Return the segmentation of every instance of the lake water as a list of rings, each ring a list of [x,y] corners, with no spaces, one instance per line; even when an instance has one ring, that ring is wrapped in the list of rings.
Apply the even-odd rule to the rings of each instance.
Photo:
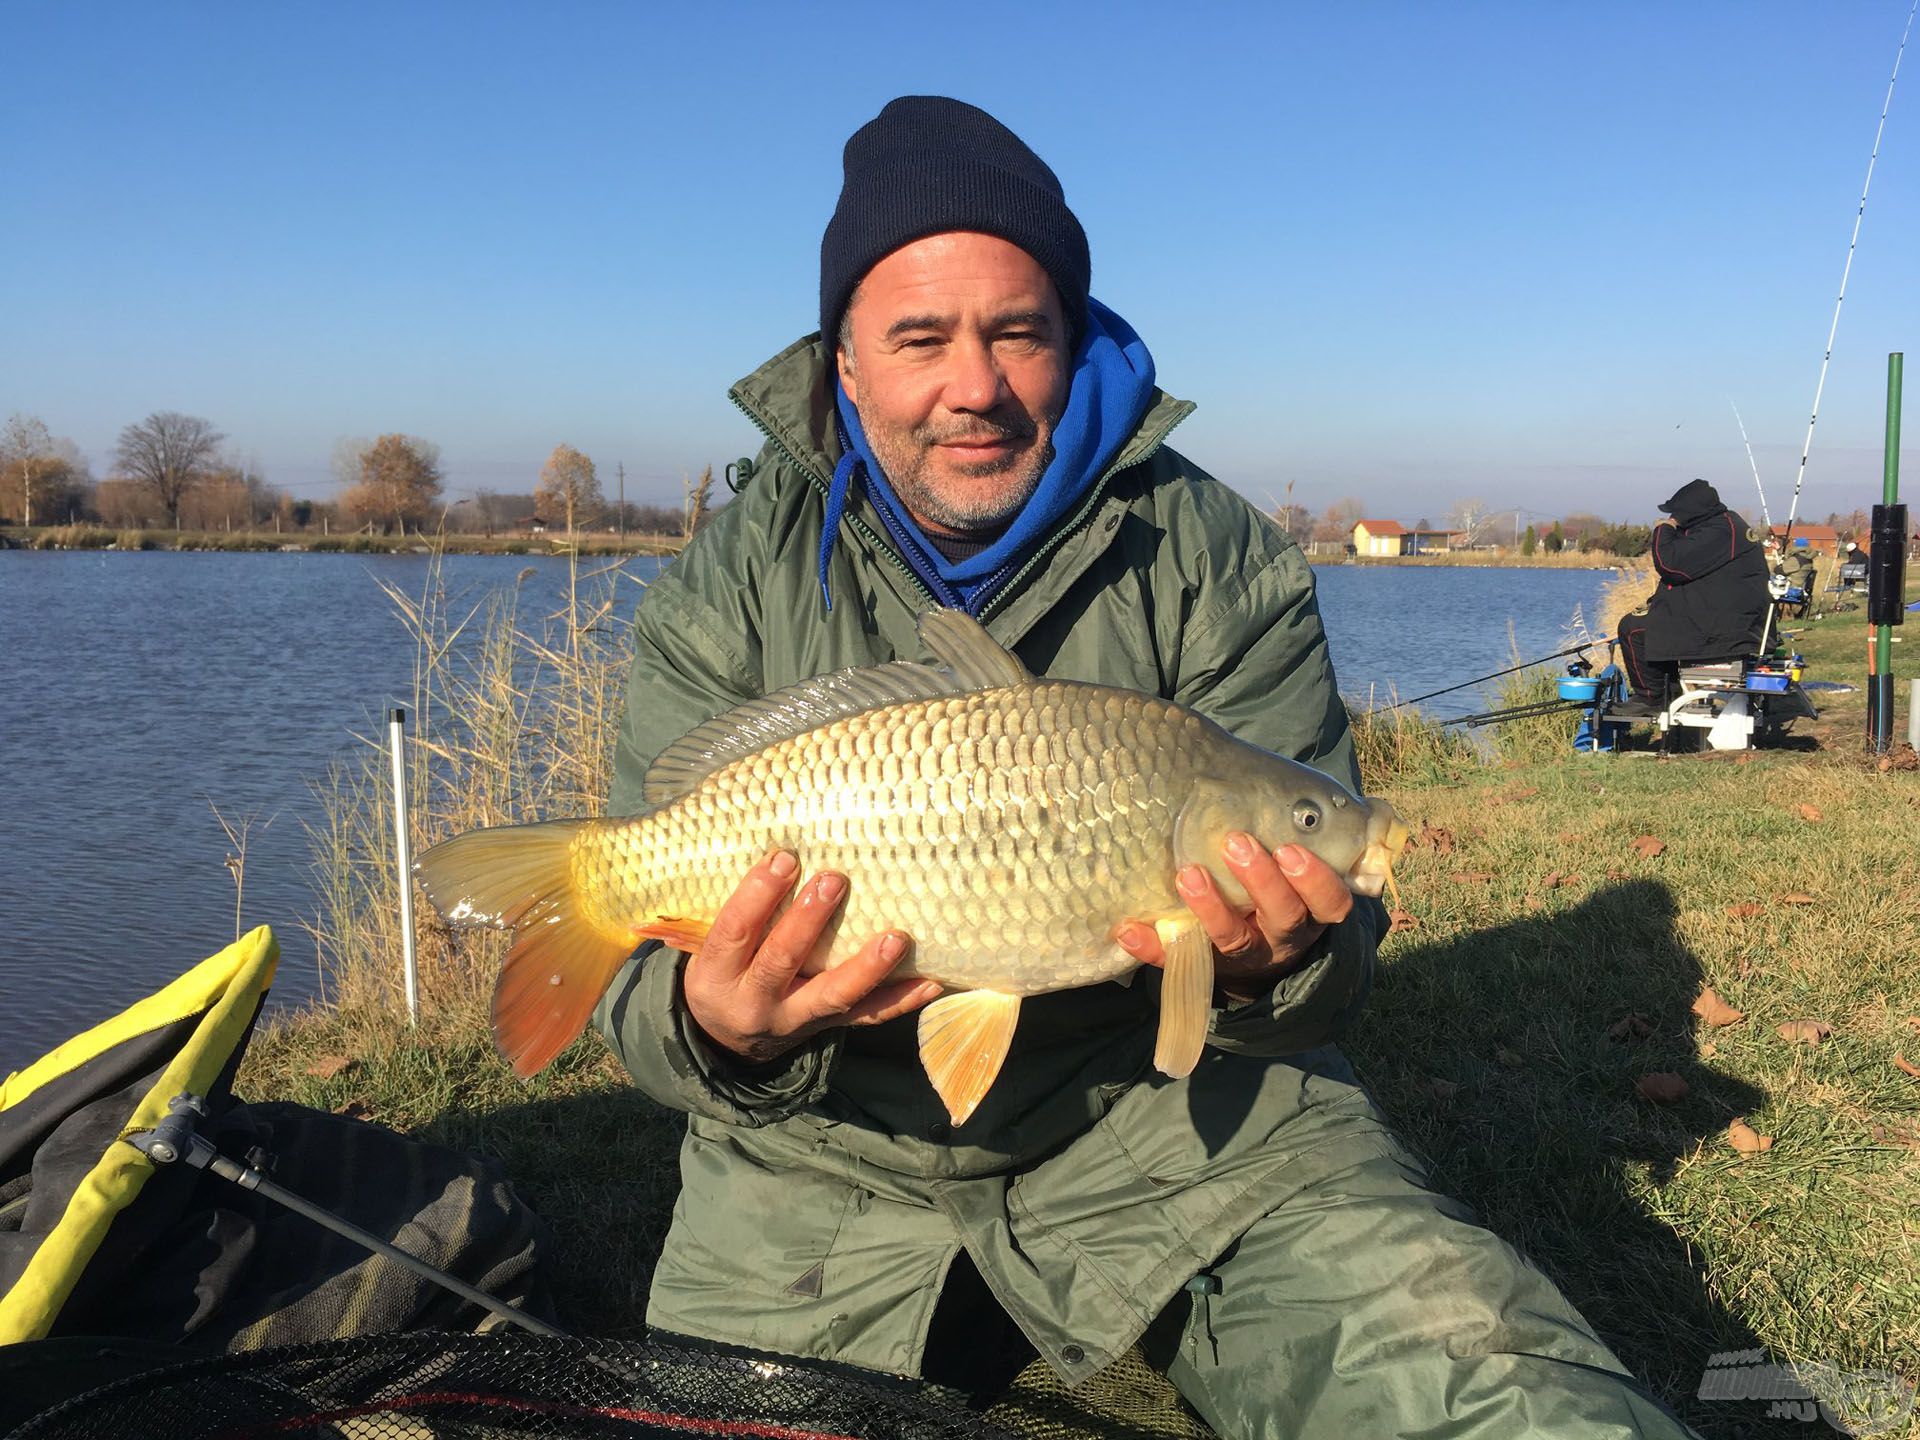
[[[410,694],[413,648],[377,581],[419,596],[429,576],[427,557],[0,551],[0,912],[0,1075],[163,984],[232,938],[235,894],[225,860],[231,848],[209,804],[234,821],[251,814],[244,923],[272,923],[283,947],[275,1003],[298,1003],[316,991],[315,949],[300,924],[314,914],[304,822],[318,818],[310,785],[360,744],[355,735],[384,733],[384,711]],[[1523,658],[1558,650],[1576,606],[1591,616],[1606,572],[1338,566],[1319,571],[1320,598],[1336,668],[1346,693],[1412,696],[1510,664],[1509,623]],[[522,616],[547,613],[566,588],[564,560],[453,555],[443,561],[443,586],[472,605],[493,589],[520,586]],[[1475,690],[1433,701],[1435,714],[1461,714],[1485,705]],[[641,559],[627,573],[644,579],[660,562]]]

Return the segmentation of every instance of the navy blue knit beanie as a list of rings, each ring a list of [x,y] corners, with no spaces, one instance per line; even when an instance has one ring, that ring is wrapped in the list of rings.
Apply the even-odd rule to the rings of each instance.
[[[820,326],[831,347],[846,305],[865,274],[884,257],[907,243],[936,233],[963,230],[997,235],[1032,255],[1051,276],[1076,335],[1084,329],[1091,259],[1085,232],[1066,204],[1057,176],[1024,142],[986,112],[963,102],[939,96],[903,96],[888,103],[879,116],[856,131],[844,147],[844,187],[821,244]]]

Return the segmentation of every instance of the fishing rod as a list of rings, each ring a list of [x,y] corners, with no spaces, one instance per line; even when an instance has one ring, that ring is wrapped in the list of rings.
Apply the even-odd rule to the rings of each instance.
[[[1765,494],[1749,438],[1737,405],[1730,397],[1730,402],[1736,417],[1760,502],[1766,533],[1771,534],[1772,524]]]
[[[1830,363],[1839,320],[1878,155],[1900,68],[1916,12],[1920,12],[1920,0],[1913,0],[1896,53],[1874,140],[1845,260],[1840,287],[1833,313],[1797,472],[1789,513],[1779,546],[1781,555],[1789,551],[1819,407]],[[1768,605],[1760,638],[1760,653],[1765,654],[1772,643],[1776,606]]]
[[[1611,647],[1616,641],[1593,639],[1543,657],[1525,662],[1447,687],[1383,707],[1382,711],[1392,711],[1513,673],[1570,655],[1583,653],[1597,645],[1605,644]]]
[[[1872,149],[1846,257],[1839,291],[1830,326],[1798,469],[1782,549],[1788,548],[1804,480],[1814,429],[1837,333],[1837,327],[1855,254],[1865,207],[1901,62],[1916,12],[1920,10],[1920,0],[1913,0],[1897,51]]]
[[[1507,721],[1546,715],[1573,710],[1592,709],[1593,701],[1556,699],[1551,701],[1543,701],[1477,714],[1446,719],[1439,722],[1442,726],[1457,725],[1470,729]]]

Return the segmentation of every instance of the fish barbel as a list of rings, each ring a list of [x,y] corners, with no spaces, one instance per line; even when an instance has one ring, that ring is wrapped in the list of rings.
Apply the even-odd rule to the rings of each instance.
[[[1022,997],[1121,978],[1138,964],[1114,939],[1128,920],[1154,925],[1165,953],[1155,1065],[1170,1076],[1190,1073],[1205,1043],[1214,981],[1211,942],[1173,887],[1178,869],[1202,865],[1231,904],[1252,903],[1220,858],[1227,834],[1245,830],[1269,847],[1296,842],[1344,875],[1355,892],[1377,897],[1409,832],[1388,803],[1358,797],[1321,772],[1241,741],[1194,711],[1137,691],[1034,677],[970,616],[942,609],[921,616],[919,634],[941,665],[901,662],[825,675],[749,703],[702,725],[660,755],[646,778],[646,814],[470,831],[430,848],[415,867],[428,896],[448,923],[510,927],[515,933],[492,1003],[496,1044],[521,1076],[533,1075],[581,1032],[614,973],[645,937],[693,952],[747,871],[775,846],[794,853],[803,873],[830,869],[848,877],[846,899],[804,968],[810,974],[845,961],[881,930],[905,930],[914,944],[894,975],[932,979],[950,991],[919,1012],[921,1061],[956,1125],[965,1122],[998,1074],[1012,1040]]]

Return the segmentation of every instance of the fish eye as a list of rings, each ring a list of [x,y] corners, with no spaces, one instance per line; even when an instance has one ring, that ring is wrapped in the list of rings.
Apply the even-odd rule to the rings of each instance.
[[[1303,830],[1311,830],[1317,827],[1323,815],[1319,807],[1308,800],[1297,803],[1292,814],[1297,827]]]

